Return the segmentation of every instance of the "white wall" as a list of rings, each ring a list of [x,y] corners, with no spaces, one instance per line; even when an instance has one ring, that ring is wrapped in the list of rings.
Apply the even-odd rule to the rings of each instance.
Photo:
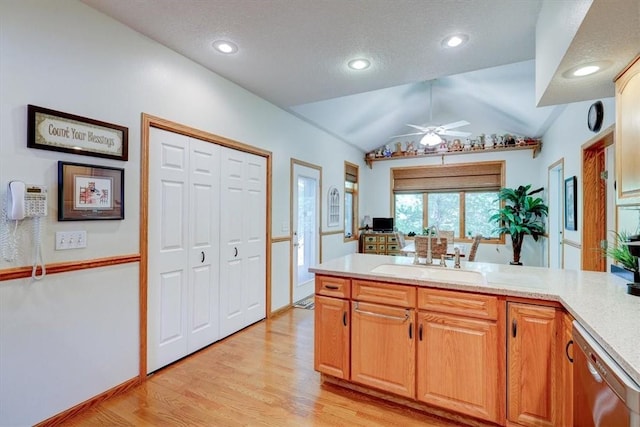
[[[566,105],[562,112],[543,137],[544,145],[540,158],[542,169],[540,169],[540,185],[546,185],[548,167],[560,159],[564,159],[564,175],[565,179],[573,176],[577,176],[577,203],[578,207],[577,218],[577,230],[564,230],[564,239],[580,245],[582,240],[582,202],[583,198],[581,169],[582,165],[582,145],[591,140],[598,135],[590,131],[587,126],[587,113],[590,106],[594,101],[585,101]],[[581,250],[575,247],[564,245],[564,269],[580,269],[581,263]],[[604,113],[602,129],[606,129],[615,122],[615,98],[606,98],[602,100],[604,107]],[[615,177],[614,171],[610,171],[610,176]]]
[[[7,184],[11,178],[48,186],[50,215],[45,219],[42,237],[44,257],[47,263],[84,260],[139,252],[140,115],[144,112],[273,152],[272,237],[289,237],[281,228],[289,223],[289,166],[291,157],[322,166],[324,183],[343,184],[345,160],[363,166],[363,154],[217,75],[75,0],[0,1],[0,197],[3,201]],[[0,282],[0,425],[26,425],[36,423],[136,376],[138,369],[138,264],[48,276],[43,281],[19,280]],[[26,104],[31,104],[129,127],[129,162],[123,162],[26,148]],[[57,222],[57,160],[121,167],[125,169],[125,221]],[[289,252],[286,243],[276,243],[272,255],[272,310],[288,304]],[[83,250],[53,251],[54,232],[63,230],[87,230],[88,248]],[[28,219],[21,226],[26,237],[20,245],[21,254],[16,262],[0,261],[0,269],[30,264],[32,247]],[[324,260],[353,250],[353,244],[330,241],[325,247]],[[0,220],[1,231],[6,233],[8,224]]]
[[[424,165],[435,165],[442,164],[442,156],[410,158],[387,161],[374,162],[372,169],[366,168],[361,170],[362,187],[363,199],[360,206],[360,214],[361,220],[364,215],[377,216],[389,216],[393,214],[392,210],[391,191],[391,168]],[[539,157],[533,159],[532,150],[520,150],[518,151],[484,151],[467,154],[444,156],[444,164],[450,164],[502,160],[506,161],[506,187],[516,187],[520,185],[533,184],[533,188],[545,185],[538,175],[542,165]],[[477,261],[501,263],[508,263],[512,258],[511,242],[507,235],[504,245],[481,243],[477,253]],[[526,238],[522,251],[521,260],[525,265],[541,266],[541,240],[535,243],[532,239]]]

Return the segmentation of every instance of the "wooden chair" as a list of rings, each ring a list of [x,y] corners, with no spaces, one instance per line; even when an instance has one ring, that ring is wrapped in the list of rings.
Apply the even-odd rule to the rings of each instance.
[[[473,242],[471,246],[469,255],[467,259],[467,261],[475,261],[475,259],[478,247],[481,239],[482,239],[482,235],[481,234],[477,234],[474,238]]]

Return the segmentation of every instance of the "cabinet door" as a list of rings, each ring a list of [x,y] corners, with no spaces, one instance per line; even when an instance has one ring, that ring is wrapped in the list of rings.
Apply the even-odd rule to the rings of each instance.
[[[355,382],[399,395],[413,398],[415,394],[415,311],[411,309],[400,308],[354,301],[352,307],[352,316],[351,379]]]
[[[562,361],[561,366],[563,383],[560,398],[562,402],[562,412],[563,418],[562,425],[566,427],[573,427],[573,359],[574,349],[572,333],[572,323],[573,319],[571,315],[564,312],[562,322],[562,339],[560,347],[561,354],[560,356]]]
[[[349,314],[349,301],[340,299],[315,295],[315,336],[314,369],[320,372],[342,379],[349,379],[349,361],[350,339],[349,328],[350,323]]]
[[[637,102],[640,97],[640,58],[637,58],[633,64],[616,80],[616,166],[618,204],[625,204],[640,203],[640,146],[637,142],[640,138],[640,107]]]
[[[562,410],[558,402],[558,390],[561,385],[561,379],[559,369],[558,335],[561,324],[561,311],[554,308],[517,303],[508,303],[508,316],[508,420],[526,426],[558,426]]]
[[[496,321],[470,318],[429,312],[418,312],[417,396],[419,400],[433,405],[501,424],[504,423],[505,386],[504,365],[505,356],[504,337],[504,329],[500,329]]]

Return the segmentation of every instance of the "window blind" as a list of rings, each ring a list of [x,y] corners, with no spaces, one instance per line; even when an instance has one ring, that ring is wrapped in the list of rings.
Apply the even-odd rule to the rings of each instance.
[[[345,163],[345,181],[355,183],[357,183],[358,170],[357,166],[347,163]]]
[[[485,162],[458,164],[424,166],[392,169],[393,191],[397,193],[424,192],[479,191],[496,191],[503,187],[503,173],[505,165],[504,161]]]

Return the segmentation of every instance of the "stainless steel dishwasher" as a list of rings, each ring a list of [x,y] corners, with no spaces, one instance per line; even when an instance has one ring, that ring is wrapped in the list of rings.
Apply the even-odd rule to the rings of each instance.
[[[574,373],[574,426],[581,427],[640,427],[640,386],[633,381],[593,338],[589,333],[574,320],[573,325],[573,337],[575,345],[573,375]]]

